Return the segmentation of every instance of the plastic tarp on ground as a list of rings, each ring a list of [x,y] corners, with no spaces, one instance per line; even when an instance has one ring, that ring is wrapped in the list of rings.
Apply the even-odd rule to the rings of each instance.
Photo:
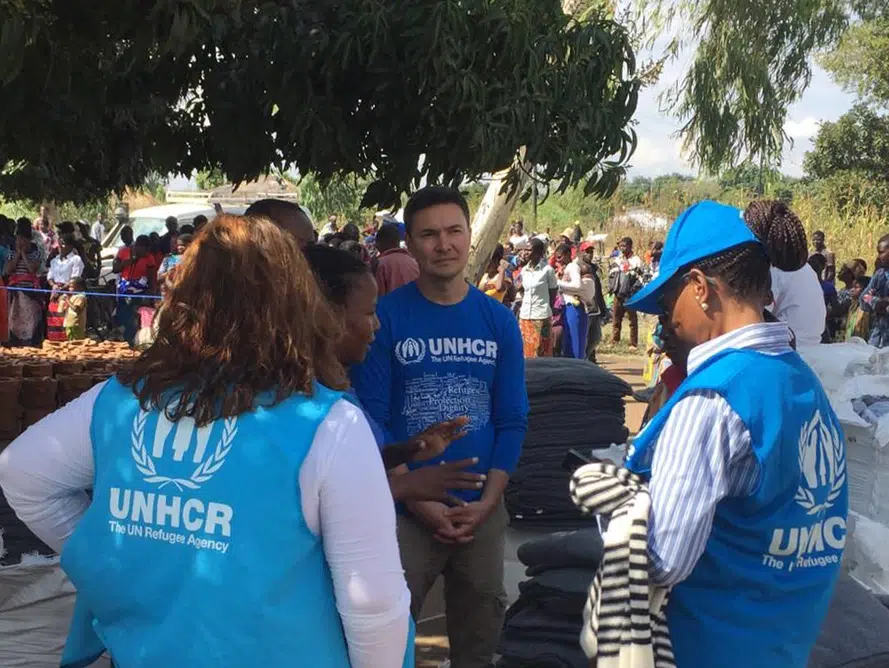
[[[889,594],[889,476],[889,412],[883,412],[889,397],[889,349],[878,349],[860,341],[846,343],[801,347],[799,352],[818,376],[843,426],[846,443],[846,467],[850,496],[850,517],[847,529],[845,564],[852,576],[878,593]]]
[[[0,667],[5,668],[58,668],[62,651],[69,627],[75,598],[74,587],[60,568],[58,556],[49,558],[36,555],[25,555],[19,564],[0,567]],[[111,664],[104,657],[92,665],[103,668],[109,668]],[[3,539],[0,535],[0,556],[3,552]]]

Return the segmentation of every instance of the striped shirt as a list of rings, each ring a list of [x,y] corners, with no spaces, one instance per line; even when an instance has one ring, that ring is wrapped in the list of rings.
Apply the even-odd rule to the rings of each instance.
[[[750,433],[740,418],[723,398],[714,391],[691,391],[674,406],[655,442],[650,485],[652,505],[649,527],[649,547],[652,582],[661,586],[674,586],[689,576],[703,552],[710,534],[717,505],[723,498],[750,495],[756,489],[760,476],[759,465],[752,450]],[[707,360],[726,349],[747,349],[769,354],[781,354],[791,351],[789,329],[785,323],[762,323],[739,328],[696,347],[689,354],[688,369],[689,376]]]

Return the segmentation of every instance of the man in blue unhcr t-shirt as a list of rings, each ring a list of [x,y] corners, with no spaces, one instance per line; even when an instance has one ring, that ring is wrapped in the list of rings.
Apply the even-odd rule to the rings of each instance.
[[[412,597],[412,612],[416,620],[431,585],[444,573],[447,591],[447,612],[451,668],[487,668],[497,645],[505,611],[503,564],[507,518],[503,502],[504,488],[518,460],[527,425],[528,407],[521,336],[516,321],[507,308],[468,284],[463,275],[470,247],[469,208],[459,191],[429,186],[415,193],[404,210],[407,246],[421,269],[417,280],[381,298],[377,310],[381,327],[364,363],[353,371],[353,385],[364,407],[386,432],[387,442],[404,441],[433,424],[461,416],[469,417],[468,434],[450,445],[442,460],[479,459],[473,471],[487,475],[482,490],[453,492],[467,503],[453,508],[437,502],[410,502],[399,516],[398,531],[401,556]],[[433,460],[422,465],[435,466],[440,460]]]

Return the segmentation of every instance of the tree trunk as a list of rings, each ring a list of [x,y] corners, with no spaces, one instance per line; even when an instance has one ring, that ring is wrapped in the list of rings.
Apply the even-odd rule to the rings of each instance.
[[[478,283],[492,253],[505,227],[511,212],[529,179],[527,174],[533,166],[526,162],[521,173],[521,182],[512,195],[500,194],[509,170],[505,170],[494,175],[493,179],[472,222],[470,253],[465,275],[474,285]],[[583,0],[562,0],[562,8],[565,14],[573,15],[584,6]],[[522,161],[524,155],[524,148],[520,152]],[[513,168],[517,169],[519,164],[514,164]]]
[[[512,194],[501,192],[509,169],[495,174],[475,215],[471,227],[471,243],[468,263],[465,275],[476,286],[502,234],[510,215],[528,180],[526,172],[521,170],[521,182]],[[525,170],[530,169],[530,165],[525,164]],[[513,168],[520,169],[517,163]]]

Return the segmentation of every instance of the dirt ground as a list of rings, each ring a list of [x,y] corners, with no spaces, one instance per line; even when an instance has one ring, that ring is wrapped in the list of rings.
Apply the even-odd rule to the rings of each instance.
[[[444,607],[441,592],[441,581],[439,581],[431,592],[417,625],[416,658],[416,668],[435,668],[447,658],[448,644],[445,627]],[[600,365],[628,382],[635,391],[643,389],[642,373],[645,359],[641,356],[600,355]],[[632,435],[638,431],[646,406],[628,396],[626,423]]]

